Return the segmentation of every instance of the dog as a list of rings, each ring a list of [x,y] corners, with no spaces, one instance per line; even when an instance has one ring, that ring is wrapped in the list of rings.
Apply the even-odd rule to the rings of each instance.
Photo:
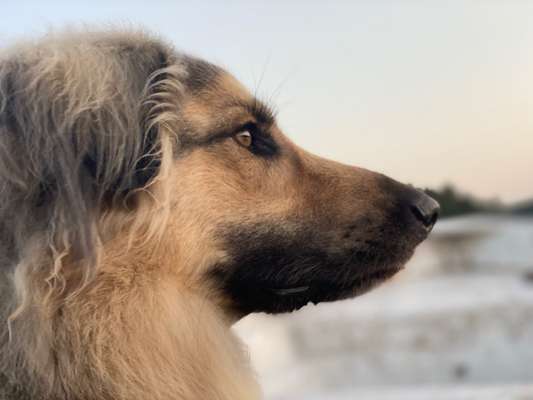
[[[270,107],[251,95],[231,74],[210,63],[179,52],[163,40],[144,32],[111,30],[55,33],[5,49],[0,56],[0,281],[2,327],[0,331],[0,399],[93,400],[199,400],[250,400],[262,398],[243,347],[230,330],[233,323],[253,312],[288,313],[307,304],[338,300],[363,294],[400,271],[418,244],[426,238],[438,218],[439,204],[419,190],[374,172],[323,159],[298,147],[283,134]]]

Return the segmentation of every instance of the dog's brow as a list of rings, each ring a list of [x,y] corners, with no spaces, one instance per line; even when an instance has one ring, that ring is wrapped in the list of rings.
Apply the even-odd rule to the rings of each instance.
[[[254,117],[259,124],[267,125],[269,126],[273,124],[275,120],[275,114],[273,110],[268,106],[264,103],[256,99],[254,99],[248,103],[242,104],[247,111]]]

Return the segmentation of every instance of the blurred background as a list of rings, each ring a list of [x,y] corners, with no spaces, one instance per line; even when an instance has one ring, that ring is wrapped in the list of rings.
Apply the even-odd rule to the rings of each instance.
[[[279,124],[295,142],[313,152],[347,163],[363,166],[426,189],[442,203],[443,217],[428,241],[421,246],[405,271],[372,293],[353,300],[304,308],[300,312],[283,316],[252,315],[237,323],[236,330],[246,343],[268,400],[415,399],[533,399],[533,2],[508,0],[464,1],[256,1],[198,2],[161,1],[19,1],[3,2],[0,29],[0,46],[71,25],[145,27],[172,42],[177,48],[222,65],[278,110]]]

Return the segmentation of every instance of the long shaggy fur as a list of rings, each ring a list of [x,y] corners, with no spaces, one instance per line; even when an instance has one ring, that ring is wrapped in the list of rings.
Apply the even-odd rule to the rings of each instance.
[[[137,165],[145,154],[143,132],[166,117],[159,100],[164,98],[167,88],[156,78],[169,73],[165,59],[171,53],[159,44],[141,40],[128,34],[114,35],[112,40],[101,34],[84,34],[82,40],[74,33],[69,36],[50,37],[36,47],[31,44],[22,45],[5,52],[0,62],[0,181],[1,189],[0,220],[2,236],[2,255],[12,259],[23,252],[28,240],[43,231],[49,236],[45,240],[59,252],[66,242],[82,258],[93,257],[95,237],[94,214],[109,192],[118,192],[132,183]],[[177,78],[170,94],[178,102],[180,70],[176,63],[172,71]],[[91,162],[97,179],[93,181],[80,166]]]
[[[232,349],[238,346],[227,332],[227,326],[214,311],[204,307],[202,299],[180,294],[164,280],[140,276],[136,283],[121,275],[120,267],[112,273],[101,268],[103,258],[120,258],[130,251],[129,259],[151,259],[154,254],[136,254],[146,241],[158,242],[157,237],[164,234],[168,218],[167,186],[160,184],[168,178],[173,155],[179,147],[179,135],[172,129],[178,110],[185,71],[179,56],[166,45],[141,33],[117,32],[95,34],[71,32],[63,35],[52,35],[36,43],[23,43],[0,54],[0,319],[4,325],[0,330],[0,399],[118,399],[249,398],[254,389],[246,386],[236,372],[242,362]],[[110,254],[101,254],[102,244],[118,233],[125,239]],[[202,308],[202,321],[190,320]]]

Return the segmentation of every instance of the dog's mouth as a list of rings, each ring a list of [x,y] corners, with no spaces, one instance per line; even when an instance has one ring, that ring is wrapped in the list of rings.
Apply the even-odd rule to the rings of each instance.
[[[306,285],[302,285],[282,287],[271,287],[265,290],[267,297],[276,297],[270,303],[273,309],[266,311],[275,313],[280,312],[290,312],[295,311],[309,304],[317,304],[324,302],[332,301],[355,297],[366,293],[385,281],[389,279],[403,269],[403,265],[379,269],[368,273],[354,276],[352,279],[341,282],[337,282],[326,280],[317,281]]]
[[[239,315],[245,315],[254,312],[265,312],[270,314],[292,312],[300,309],[310,303],[316,305],[323,302],[330,302],[355,297],[366,293],[387,280],[403,269],[403,264],[395,264],[391,266],[372,269],[362,273],[353,268],[347,268],[352,273],[339,276],[324,274],[316,276],[310,276],[306,279],[302,277],[302,282],[287,285],[260,280],[251,280],[236,282],[227,281],[226,289],[232,297],[235,310]]]
[[[396,268],[390,268],[376,271],[361,277],[359,277],[351,283],[345,286],[351,287],[356,292],[358,292],[365,289],[365,286],[372,286],[373,283],[378,283],[391,277],[404,268],[402,267],[398,267]],[[343,286],[345,285],[323,281],[316,283],[307,285],[276,288],[268,288],[267,290],[278,296],[296,296],[311,292],[319,292],[322,285],[329,287],[334,286]]]
[[[296,295],[309,291],[310,287],[311,286],[297,286],[297,287],[275,288],[270,288],[269,290],[273,293],[279,296],[287,296]]]
[[[284,240],[283,236],[273,236],[251,235],[254,241],[240,235],[236,239],[231,241],[232,255],[226,262],[215,265],[209,270],[210,276],[226,295],[225,304],[239,315],[246,315],[253,312],[282,313],[295,311],[310,303],[316,304],[350,298],[364,294],[400,271],[411,256],[419,240],[368,240],[364,243],[346,249],[328,248],[312,237],[308,240]]]

